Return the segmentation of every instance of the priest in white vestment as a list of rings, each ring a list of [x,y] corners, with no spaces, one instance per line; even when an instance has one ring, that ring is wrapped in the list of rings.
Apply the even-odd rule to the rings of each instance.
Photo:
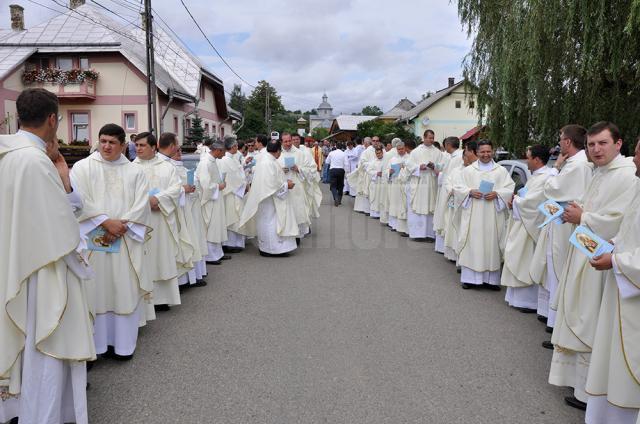
[[[437,189],[437,179],[436,168],[442,166],[443,154],[434,144],[435,136],[434,131],[427,129],[424,134],[422,144],[412,151],[407,164],[407,172],[411,174],[408,193],[409,201],[411,206],[407,212],[407,221],[409,232],[409,237],[413,239],[426,239],[430,241],[435,241],[435,233],[433,227],[433,216],[436,207]]]
[[[139,323],[145,319],[145,296],[147,301],[154,287],[146,265],[145,246],[150,228],[149,184],[142,168],[128,161],[121,152],[126,146],[124,130],[116,124],[108,124],[100,128],[98,150],[72,167],[71,180],[83,196],[84,206],[79,218],[81,230],[87,235],[95,229],[105,233],[101,241],[111,245],[115,240],[119,240],[119,248],[112,252],[92,251],[89,262],[96,274],[88,286],[90,305],[95,316],[94,327],[94,337],[97,353],[115,357],[119,359],[131,359],[136,347]]]
[[[349,195],[355,197],[357,193],[357,188],[350,185],[346,176],[356,171],[359,159],[359,152],[355,148],[355,141],[350,141],[346,143],[347,147],[345,153],[345,180],[344,193]]]
[[[397,155],[390,160],[388,172],[389,188],[389,226],[403,236],[408,237],[407,218],[407,192],[406,187],[408,176],[406,169],[406,164],[409,157],[404,142],[400,141],[396,143],[396,149]]]
[[[369,189],[370,179],[367,174],[367,168],[369,163],[375,159],[375,150],[369,137],[365,137],[364,141],[364,145],[360,145],[356,146],[356,149],[361,148],[361,153],[359,154],[359,158],[356,170],[346,177],[349,181],[350,185],[355,188],[356,193],[356,197],[354,201],[354,211],[369,214],[371,212],[370,208]]]
[[[298,224],[299,230],[297,238],[300,239],[309,233],[311,221],[309,208],[303,183],[310,175],[306,175],[305,171],[308,171],[310,167],[307,156],[294,146],[290,135],[286,133],[282,137],[282,150],[278,162],[283,169],[286,177],[294,183],[294,187],[290,191],[288,196],[294,207],[296,221]],[[292,164],[289,168],[287,164]]]
[[[232,253],[237,253],[241,251],[245,248],[245,235],[238,233],[238,225],[244,204],[244,197],[247,189],[247,185],[243,168],[240,162],[234,156],[237,152],[238,146],[235,138],[230,138],[225,143],[226,154],[218,161],[220,170],[225,176],[225,181],[226,185],[222,193],[225,206],[225,214],[227,225],[227,233],[228,239],[222,243],[224,252]]]
[[[375,159],[366,162],[366,173],[361,178],[361,182],[364,178],[369,181],[364,182],[368,188],[368,196],[370,207],[370,216],[373,218],[380,218],[381,202],[382,193],[381,195],[382,186],[381,181],[383,178],[383,165],[384,149],[380,146],[374,147]]]
[[[551,307],[557,310],[557,318],[551,339],[554,349],[549,378],[550,383],[559,386],[574,387],[574,397],[564,398],[569,405],[583,409],[588,398],[585,389],[587,375],[596,329],[606,274],[591,267],[585,254],[570,245],[566,262],[559,281],[559,286]],[[619,154],[622,143],[617,126],[607,122],[600,122],[592,126],[587,133],[587,145],[589,156],[596,167],[593,178],[580,202],[572,202],[566,208],[563,219],[573,224],[586,226],[593,232],[606,240],[611,240],[618,232],[623,216],[635,195],[636,168],[631,161]]]
[[[550,300],[555,298],[559,277],[563,270],[569,247],[569,239],[576,225],[558,220],[542,228],[536,246],[530,267],[530,275],[533,281],[539,285],[538,315],[548,318],[546,323],[548,332],[555,325],[556,311],[550,308]],[[544,190],[545,200],[549,199],[564,203],[581,200],[593,176],[593,166],[588,160],[584,150],[586,139],[586,128],[573,124],[563,127],[560,131],[560,144],[561,153],[554,166],[555,175],[546,180]],[[553,346],[549,341],[544,341],[543,346],[552,350]]]
[[[601,303],[586,387],[586,391],[589,395],[587,405],[586,424],[634,424],[639,417],[640,399],[640,329],[637,324],[640,313],[640,182],[636,179],[634,199],[624,213],[619,232],[612,240],[615,246],[613,254],[605,254],[592,260],[591,265],[598,270],[608,270]],[[636,175],[640,175],[640,142],[635,150]]]
[[[380,194],[381,194],[379,202],[380,206],[380,224],[389,224],[389,181],[388,177],[389,173],[389,164],[392,159],[397,156],[397,152],[394,146],[390,150],[385,152],[383,159],[383,164],[382,169],[383,175],[387,178],[383,178],[378,182],[380,186]],[[400,139],[396,139],[396,143],[400,141]]]
[[[227,229],[226,212],[223,193],[226,187],[225,176],[221,171],[219,161],[224,155],[224,147],[222,143],[217,142],[212,144],[210,153],[202,158],[197,167],[195,177],[196,188],[200,199],[205,228],[208,252],[205,258],[208,264],[220,265],[222,260],[231,258],[223,253],[222,243],[228,239]]]
[[[154,285],[152,299],[157,310],[167,311],[171,305],[177,305],[181,304],[178,283],[178,265],[176,261],[180,247],[180,238],[177,213],[182,192],[182,184],[175,167],[170,163],[157,155],[157,141],[154,135],[145,131],[136,136],[135,141],[137,156],[133,163],[138,165],[143,169],[149,185],[149,201],[151,212],[149,224],[153,230],[147,243],[147,254],[146,265],[148,269],[148,274]]]
[[[461,218],[458,237],[459,253],[458,263],[461,267],[461,281],[463,290],[474,286],[486,284],[493,290],[500,290],[500,271],[502,263],[506,232],[507,206],[513,195],[515,184],[506,169],[493,161],[493,147],[490,141],[480,141],[477,145],[478,161],[465,168],[462,172],[462,184],[454,186],[454,193],[457,203],[461,205]],[[483,184],[492,186],[485,192],[479,191]]]
[[[526,155],[528,168],[532,174],[525,186],[513,198],[511,203],[512,215],[509,223],[504,256],[504,264],[501,277],[501,285],[507,287],[505,299],[508,304],[526,313],[533,313],[537,311],[539,286],[532,281],[530,274],[530,263],[540,231],[539,225],[543,223],[545,216],[539,212],[538,206],[545,201],[544,190],[545,182],[554,171],[546,165],[549,160],[550,154],[549,149],[542,145],[535,145],[526,150]]]
[[[267,152],[262,160],[256,165],[253,184],[248,194],[239,225],[242,228],[251,227],[251,222],[255,220],[255,225],[259,251],[262,256],[286,256],[297,248],[295,237],[299,234],[299,228],[295,216],[295,211],[288,196],[289,192],[294,186],[293,181],[287,179],[281,165],[277,162],[281,152],[281,145],[279,141],[272,141],[267,144]]]
[[[322,199],[322,191],[319,184],[320,182],[320,174],[317,169],[316,163],[313,156],[312,149],[300,143],[300,137],[294,134],[292,137],[293,146],[299,149],[306,157],[302,167],[302,171],[305,176],[303,181],[303,185],[306,196],[308,212],[309,211],[309,218],[319,218],[320,214],[319,211]]]
[[[454,187],[457,186],[464,190],[465,184],[462,175],[464,168],[476,162],[478,158],[476,154],[477,148],[477,144],[475,141],[467,142],[467,147],[463,150],[463,161],[461,166],[450,168],[450,171],[446,178],[442,188],[447,193],[447,210],[445,214],[445,238],[444,242],[445,246],[445,250],[444,255],[449,261],[457,263],[459,251],[458,240],[458,231],[460,227],[461,217],[461,204],[465,199],[460,197],[456,203]]]
[[[445,254],[445,247],[444,243],[448,204],[447,200],[450,195],[443,188],[447,177],[453,168],[462,167],[463,159],[462,157],[463,151],[460,147],[460,140],[456,137],[447,137],[443,142],[445,150],[444,159],[442,169],[436,168],[438,191],[436,201],[436,207],[434,214],[433,222],[435,237],[435,243],[434,248],[436,252]]]
[[[22,424],[58,423],[71,422],[88,424],[86,392],[86,361],[95,359],[91,317],[84,282],[91,272],[80,252],[84,244],[74,212],[82,208],[81,196],[72,189],[67,164],[58,150],[58,102],[56,96],[42,89],[30,89],[21,93],[15,103],[21,128],[16,135],[0,135],[0,205],[0,241],[3,247],[0,264],[0,422],[7,422],[15,418]]]

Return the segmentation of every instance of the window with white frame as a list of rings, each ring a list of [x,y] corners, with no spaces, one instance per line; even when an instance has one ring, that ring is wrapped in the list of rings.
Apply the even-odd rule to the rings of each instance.
[[[64,71],[68,71],[72,69],[73,69],[73,59],[70,57],[58,57],[56,60],[56,67]]]
[[[136,114],[132,112],[125,112],[123,121],[124,119],[125,130],[128,131],[136,131],[137,129]]]
[[[71,116],[72,136],[72,141],[89,141],[89,114],[85,112],[73,112],[69,115]]]

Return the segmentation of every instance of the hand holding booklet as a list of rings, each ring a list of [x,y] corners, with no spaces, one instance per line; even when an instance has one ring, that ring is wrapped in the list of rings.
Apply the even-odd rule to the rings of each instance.
[[[188,169],[187,172],[187,184],[191,186],[195,185],[194,183],[194,179],[195,169]]]
[[[105,240],[106,231],[103,227],[99,226],[87,234],[88,239],[87,242],[87,249],[94,251],[99,251],[109,253],[118,253],[120,250],[121,238],[117,238],[117,239],[110,243]]]
[[[559,203],[551,199],[549,199],[542,203],[538,206],[538,210],[545,216],[544,222],[537,227],[542,228],[551,222],[555,220],[560,219],[565,210],[563,206]]]
[[[294,165],[295,167],[295,157],[285,157],[284,160],[285,168],[289,168],[290,170]]]
[[[399,173],[401,168],[401,164],[400,163],[390,164],[391,170],[392,168],[394,172],[393,173],[391,176],[393,178],[397,177]]]
[[[586,226],[578,226],[570,238],[570,242],[590,259],[592,259],[603,254],[613,252],[614,246],[591,231]]]
[[[485,195],[490,193],[492,192],[494,187],[494,183],[490,181],[482,180],[479,186],[478,191]]]
[[[156,195],[161,192],[160,191],[158,188],[154,188],[150,190],[149,191],[149,197],[151,197]]]

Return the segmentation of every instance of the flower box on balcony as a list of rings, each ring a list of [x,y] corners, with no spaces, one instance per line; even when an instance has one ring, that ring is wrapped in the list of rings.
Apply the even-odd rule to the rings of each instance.
[[[54,68],[47,68],[45,69],[28,70],[23,73],[22,79],[25,85],[34,85],[45,89],[54,93],[60,98],[75,98],[96,99],[96,82],[99,76],[98,72],[91,70],[74,69],[67,71]]]

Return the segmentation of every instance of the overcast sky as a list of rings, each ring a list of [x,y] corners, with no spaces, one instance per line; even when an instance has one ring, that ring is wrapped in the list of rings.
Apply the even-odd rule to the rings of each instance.
[[[275,86],[288,110],[310,110],[320,103],[323,92],[327,93],[335,113],[359,112],[364,105],[379,105],[385,112],[405,97],[415,102],[426,92],[445,88],[449,76],[460,79],[462,71],[461,63],[471,43],[462,29],[457,16],[457,4],[448,0],[237,0],[185,0],[187,4],[213,43],[236,71],[251,84],[263,78]],[[153,8],[214,73],[224,80],[228,92],[239,80],[220,60],[198,31],[178,0],[152,0]],[[34,26],[54,16],[54,12],[26,0],[0,0],[0,28],[10,27],[9,4],[16,3],[25,7],[25,27]],[[133,19],[136,13],[120,4],[125,3],[138,7],[140,0],[95,0],[101,4],[117,12],[127,19]],[[63,10],[51,0],[35,0],[56,9]],[[249,95],[252,89],[244,84],[243,89]]]

